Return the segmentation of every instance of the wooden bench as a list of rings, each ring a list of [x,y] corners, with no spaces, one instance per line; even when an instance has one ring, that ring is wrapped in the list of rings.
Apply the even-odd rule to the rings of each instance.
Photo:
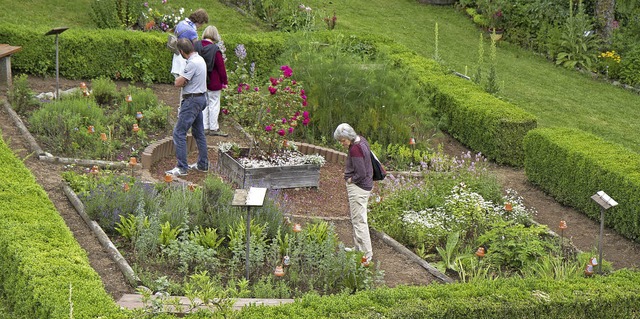
[[[6,83],[7,87],[10,87],[12,83],[11,65],[11,61],[10,59],[12,54],[19,52],[22,48],[19,46],[13,46],[6,44],[0,44],[0,84]]]

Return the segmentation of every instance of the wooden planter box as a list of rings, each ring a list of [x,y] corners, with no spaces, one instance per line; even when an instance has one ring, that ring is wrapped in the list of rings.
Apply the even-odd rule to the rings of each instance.
[[[277,189],[307,187],[319,187],[320,166],[311,164],[294,166],[268,167],[260,168],[244,168],[241,164],[228,154],[218,151],[219,158],[218,161],[218,166],[220,173],[228,178],[240,188],[247,189],[251,187],[263,187],[271,189]]]

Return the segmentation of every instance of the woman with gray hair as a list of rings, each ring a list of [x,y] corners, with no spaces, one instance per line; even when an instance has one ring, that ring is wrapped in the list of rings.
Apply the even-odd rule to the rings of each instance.
[[[348,123],[343,123],[338,126],[334,132],[334,138],[340,142],[347,150],[347,158],[344,173],[350,209],[350,214],[354,235],[355,248],[345,248],[345,250],[350,251],[354,249],[363,252],[366,259],[366,265],[370,262],[373,254],[367,218],[368,199],[373,188],[373,170],[371,160],[369,142],[363,137],[358,135],[352,127]]]
[[[204,129],[210,135],[226,137],[228,134],[220,130],[218,121],[220,110],[221,89],[228,87],[228,80],[224,60],[219,43],[221,43],[221,38],[216,27],[212,25],[208,25],[203,32],[201,41],[197,41],[194,45],[195,49],[203,58],[207,65],[207,89],[208,101],[207,106],[203,112]]]

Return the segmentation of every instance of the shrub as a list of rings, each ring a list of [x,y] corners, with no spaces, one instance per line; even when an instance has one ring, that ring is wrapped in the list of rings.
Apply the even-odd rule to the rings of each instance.
[[[102,76],[92,81],[91,86],[91,93],[93,94],[94,98],[99,105],[110,105],[114,103],[117,95],[117,88],[115,83],[111,80],[103,76]]]
[[[13,81],[13,85],[10,89],[8,93],[8,99],[13,109],[19,114],[24,115],[38,105],[38,101],[34,97],[34,92],[30,88],[28,84],[28,79],[27,75],[22,74],[14,77]]]

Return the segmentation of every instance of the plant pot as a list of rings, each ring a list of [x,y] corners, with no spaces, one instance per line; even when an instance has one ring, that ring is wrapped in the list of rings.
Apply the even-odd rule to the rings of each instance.
[[[221,174],[228,178],[240,188],[247,189],[251,187],[263,187],[271,189],[300,188],[299,187],[319,187],[320,166],[311,164],[289,166],[269,167],[247,168],[243,167],[238,161],[228,154],[219,151],[218,167]],[[242,149],[240,155],[244,155],[248,154],[248,149]]]
[[[502,39],[504,31],[505,30],[501,29],[490,28],[486,31],[488,32],[491,39],[496,42]]]

